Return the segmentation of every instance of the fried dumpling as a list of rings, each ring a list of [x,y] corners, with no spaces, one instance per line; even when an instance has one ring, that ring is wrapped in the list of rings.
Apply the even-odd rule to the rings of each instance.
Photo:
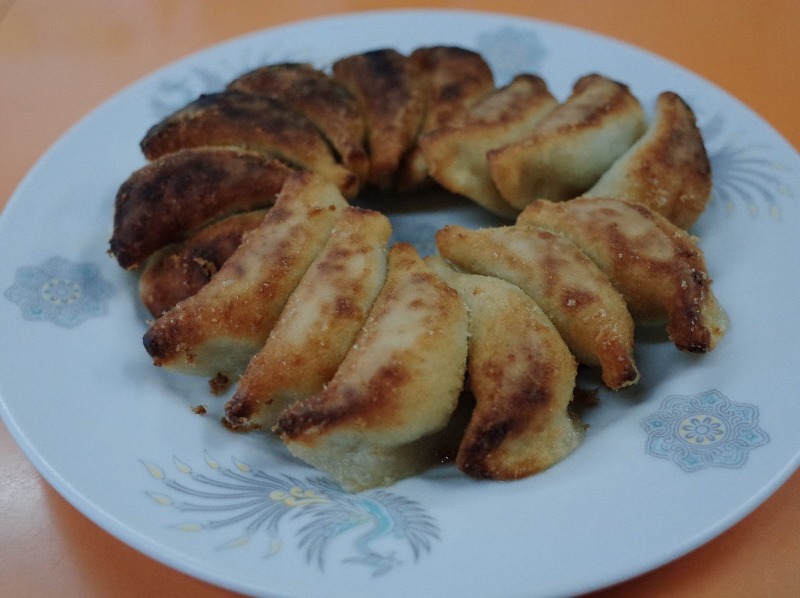
[[[275,203],[258,227],[245,236],[241,244],[206,285],[196,294],[179,303],[155,321],[144,336],[144,345],[156,365],[180,372],[231,380],[240,375],[252,356],[261,349],[291,294],[327,240],[334,225],[348,205],[336,187],[324,178],[304,171],[296,173],[289,178]]]
[[[354,96],[336,79],[308,64],[296,63],[282,63],[264,66],[241,75],[229,84],[227,88],[245,92],[272,95],[281,99],[301,112],[317,126],[338,154],[343,165],[364,181],[368,176],[369,160],[364,146],[365,138],[365,128],[364,121]]]
[[[171,244],[155,252],[147,261],[142,269],[139,279],[139,297],[143,304],[153,316],[158,317],[170,309],[180,301],[196,293],[205,285],[240,244],[244,234],[258,226],[266,214],[266,210],[258,210],[233,215],[211,224],[197,232],[181,243]]]
[[[335,62],[332,67],[334,75],[354,96],[358,102],[367,128],[367,145],[370,158],[370,174],[367,182],[382,189],[394,186],[394,175],[404,154],[414,146],[422,122],[424,106],[424,90],[414,63],[406,56],[392,49],[379,49],[346,57]]]
[[[466,308],[458,293],[429,270],[411,245],[399,242],[390,249],[387,279],[362,330],[330,383],[319,393],[292,406],[279,417],[275,430],[295,456],[330,474],[347,489],[354,491],[384,485],[420,472],[435,463],[441,439],[456,408],[463,385],[466,364],[468,318]]]
[[[318,173],[334,183],[346,197],[355,197],[359,188],[358,176],[337,162],[332,150],[318,129],[306,116],[284,101],[268,95],[253,94],[232,90],[206,94],[168,116],[149,130],[141,142],[142,151],[148,159],[154,159],[180,149],[209,146],[233,147],[266,153],[277,157],[292,165]]]
[[[409,57],[424,86],[424,117],[419,131],[420,135],[460,121],[470,107],[482,99],[494,89],[494,78],[489,66],[479,53],[462,48],[450,46],[433,46],[419,48],[413,51]],[[402,189],[412,189],[428,180],[428,170],[424,156],[419,147],[415,145],[403,158],[398,174],[398,186]]]
[[[169,244],[182,241],[199,229],[230,214],[263,208],[273,204],[276,196],[293,169],[277,159],[260,153],[222,148],[198,148],[169,154],[157,159],[132,173],[120,187],[116,196],[113,232],[110,242],[110,252],[124,269],[136,269],[155,251]]]
[[[497,278],[456,272],[439,256],[430,256],[425,262],[450,285],[459,291],[469,308],[468,382],[476,404],[459,446],[455,462],[459,469],[472,477],[507,480],[528,476],[548,468],[568,455],[581,443],[584,429],[579,419],[567,411],[573,396],[578,365],[555,327],[531,297],[516,286]]]
[[[612,197],[641,203],[653,209],[681,228],[688,229],[703,211],[710,198],[712,182],[710,164],[701,133],[697,126],[693,112],[680,96],[672,92],[664,92],[657,98],[654,118],[645,134],[603,174],[599,181],[583,195],[590,197]]]
[[[713,294],[703,255],[690,235],[646,206],[616,199],[600,198],[579,198],[558,204],[540,200],[529,205],[519,216],[517,225],[541,227],[556,231],[572,240],[603,270],[624,297],[633,316],[642,323],[667,321],[668,336],[680,350],[704,352],[713,348],[726,329],[727,319]]]
[[[501,196],[491,176],[486,155],[489,151],[519,140],[529,135],[546,115],[557,106],[557,102],[541,78],[533,75],[518,75],[511,83],[496,90],[469,110],[461,123],[442,127],[420,137],[419,145],[433,179],[450,191],[469,198],[498,216],[513,219],[519,212]]]
[[[387,218],[378,212],[351,207],[346,210],[335,226],[328,241],[293,293],[264,346],[250,361],[231,400],[226,404],[226,424],[237,429],[271,429],[280,413],[289,405],[318,392],[331,379],[362,326],[375,299],[385,282],[387,265],[387,245],[392,230]]]
[[[573,243],[560,235],[541,229],[512,226],[471,230],[450,224],[437,232],[436,243],[441,255],[460,269],[468,272],[501,278],[518,286],[534,299],[553,323],[572,352],[582,364],[601,366],[603,382],[614,390],[635,383],[639,378],[633,355],[633,321],[622,297],[611,284],[607,276]]]
[[[563,200],[579,195],[591,187],[619,156],[629,149],[646,130],[646,120],[641,105],[625,85],[594,74],[582,77],[575,84],[571,96],[547,115],[532,134],[524,139],[491,151],[488,155],[490,171],[501,195],[513,206],[520,210],[535,199]]]

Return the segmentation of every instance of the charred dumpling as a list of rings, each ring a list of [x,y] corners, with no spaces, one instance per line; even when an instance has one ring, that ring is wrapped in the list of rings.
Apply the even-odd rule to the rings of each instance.
[[[457,406],[466,367],[468,323],[467,310],[458,294],[427,267],[411,245],[399,243],[390,248],[387,280],[364,326],[329,384],[318,394],[294,404],[279,417],[275,430],[294,455],[331,475],[347,489],[355,491],[390,483],[425,470],[439,458],[448,425]]]
[[[712,182],[710,162],[693,112],[680,96],[672,92],[663,92],[657,97],[654,119],[643,136],[604,173],[594,186],[582,195],[589,197],[613,197],[643,204],[664,216],[674,224],[687,230],[703,211],[710,198]]]
[[[363,118],[355,97],[338,81],[326,73],[307,64],[297,63],[281,63],[261,67],[243,74],[230,83],[226,88],[248,93],[268,95],[278,98],[301,112],[320,130],[337,154],[344,167],[356,174],[361,181],[366,180],[369,169],[369,159],[365,148],[366,134]]]
[[[423,85],[424,114],[417,136],[422,135],[463,119],[466,111],[494,90],[494,79],[491,69],[480,54],[459,47],[443,46],[434,46],[414,49],[409,58]],[[415,139],[415,145],[403,158],[397,176],[397,185],[402,189],[412,189],[428,181],[429,169],[424,155]]]
[[[116,195],[113,233],[110,242],[110,252],[124,269],[137,269],[155,251],[169,244],[181,242],[203,227],[232,214],[271,206],[293,169],[277,159],[260,153],[223,148],[199,148],[166,154],[132,173],[120,187]]]
[[[395,185],[395,174],[404,155],[414,147],[424,114],[424,89],[415,64],[406,56],[392,49],[379,49],[342,58],[334,63],[332,69],[335,77],[357,100],[366,125],[367,145],[370,157],[370,171],[366,182],[379,188],[388,189]]]
[[[499,278],[514,284],[531,296],[553,323],[572,352],[581,363],[601,367],[603,380],[609,388],[618,389],[638,382],[639,375],[634,358],[634,327],[632,318],[622,297],[602,271],[573,243],[565,238],[546,230],[512,226],[472,230],[450,224],[437,232],[436,241],[440,254],[463,271]]]
[[[147,159],[155,159],[182,149],[200,147],[232,147],[264,153],[278,158],[294,166],[317,173],[334,183],[345,196],[354,197],[359,189],[359,178],[340,163],[320,131],[305,114],[285,101],[269,95],[247,93],[236,90],[227,90],[203,95],[153,126],[141,141],[141,148]]]
[[[388,219],[378,212],[351,207],[346,209],[332,231],[329,239],[292,294],[262,349],[250,360],[233,397],[226,405],[226,423],[235,429],[252,428],[271,429],[282,411],[295,402],[319,392],[332,377],[361,328],[376,297],[385,282],[387,265],[387,244],[392,230]]]
[[[534,300],[516,286],[497,278],[456,272],[439,256],[430,256],[425,262],[449,284],[458,290],[469,308],[468,385],[476,403],[457,450],[456,465],[470,477],[505,480],[516,479],[537,473],[554,465],[578,447],[583,437],[583,427],[578,417],[570,412],[569,406],[573,398],[578,364],[554,326]]]
[[[496,90],[471,107],[459,122],[448,124],[420,136],[419,145],[433,179],[450,191],[467,197],[498,216],[512,219],[520,212],[503,198],[492,178],[487,157],[488,152],[519,140],[532,133],[541,120],[556,107],[557,102],[541,78],[533,75],[518,75],[511,83]]]
[[[490,171],[502,197],[515,208],[520,209],[535,199],[565,200],[577,196],[592,186],[617,158],[623,154],[645,131],[646,121],[642,106],[625,85],[596,74],[581,77],[575,84],[572,95],[546,116],[530,136],[489,152],[488,156]]]
[[[268,210],[264,209],[235,214],[212,223],[196,232],[183,242],[167,245],[150,256],[141,270],[139,281],[139,297],[143,304],[153,316],[158,317],[183,300],[195,294],[207,283],[239,246],[245,234],[254,229],[262,222]]]
[[[633,316],[641,323],[666,323],[669,337],[679,349],[694,352],[705,352],[714,348],[727,327],[727,319],[712,290],[703,254],[690,235],[656,212],[642,205],[609,198],[580,198],[562,203],[538,201],[531,204],[521,213],[517,221],[518,226],[546,228],[565,236],[581,248],[603,271],[624,297]]]
[[[312,173],[296,173],[287,182],[278,198],[259,226],[251,232],[206,285],[196,294],[182,301],[156,320],[144,336],[144,345],[156,365],[180,372],[231,380],[241,375],[252,356],[261,349],[291,294],[312,262],[325,244],[334,226],[348,205],[334,185]]]

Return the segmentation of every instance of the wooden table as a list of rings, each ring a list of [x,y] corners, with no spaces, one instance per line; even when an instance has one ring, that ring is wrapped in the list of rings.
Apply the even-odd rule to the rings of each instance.
[[[631,42],[683,65],[732,93],[769,121],[796,148],[800,148],[800,41],[800,3],[795,0],[606,0],[600,3],[587,0],[462,0],[458,2],[393,2],[389,0],[272,2],[238,0],[225,3],[213,0],[130,2],[122,0],[0,0],[0,130],[2,134],[2,167],[0,171],[0,208],[36,160],[68,127],[118,90],[159,67],[209,45],[262,28],[323,15],[379,8],[462,8],[514,13],[576,26]],[[0,423],[0,596],[221,596],[227,593],[177,572],[129,548],[79,513],[42,479]],[[691,554],[650,573],[598,594],[604,596],[795,596],[800,590],[800,472],[796,473],[769,500],[733,528]]]

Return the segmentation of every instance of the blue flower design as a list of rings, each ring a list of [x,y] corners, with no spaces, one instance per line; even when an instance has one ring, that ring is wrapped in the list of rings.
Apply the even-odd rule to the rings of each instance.
[[[502,84],[509,81],[517,74],[523,72],[538,72],[548,52],[533,30],[506,26],[493,31],[480,34],[477,39],[476,48],[492,67],[497,81]]]
[[[15,281],[4,293],[7,298],[20,305],[25,320],[46,320],[66,328],[73,328],[89,318],[107,314],[106,300],[114,293],[113,287],[100,277],[99,270],[94,264],[86,263],[76,264],[59,257],[53,257],[39,266],[18,268]]]
[[[648,435],[646,450],[651,455],[671,460],[685,471],[690,472],[710,467],[740,468],[744,465],[750,450],[769,441],[768,435],[758,427],[758,408],[752,405],[733,402],[716,390],[692,396],[670,396],[664,400],[659,411],[645,418],[641,422]]]
[[[219,549],[240,548],[260,536],[267,557],[277,554],[285,544],[282,539],[290,522],[304,519],[308,522],[293,531],[297,538],[297,547],[305,551],[306,561],[324,569],[328,547],[347,538],[352,542],[351,556],[344,558],[342,562],[366,566],[374,577],[385,574],[408,559],[416,561],[422,553],[430,551],[434,540],[439,540],[438,529],[433,518],[415,501],[385,490],[375,490],[352,495],[327,478],[321,476],[303,480],[287,475],[274,475],[255,470],[243,461],[233,458],[233,467],[224,467],[206,452],[204,456],[208,472],[198,472],[181,460],[173,458],[178,477],[169,477],[164,468],[152,463],[144,463],[150,475],[164,485],[166,492],[146,492],[157,504],[171,507],[181,512],[198,514],[194,518],[172,526],[182,532],[196,532],[223,528],[237,530],[235,536],[219,545]]]

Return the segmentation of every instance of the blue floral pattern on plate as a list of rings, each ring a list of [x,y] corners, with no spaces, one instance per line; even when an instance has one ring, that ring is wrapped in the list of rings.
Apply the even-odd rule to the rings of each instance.
[[[367,567],[373,576],[379,576],[404,563],[403,555],[415,561],[439,539],[439,530],[433,518],[415,501],[386,490],[373,490],[356,494],[348,493],[334,482],[322,476],[301,480],[285,474],[274,475],[254,469],[239,459],[232,458],[234,468],[224,467],[206,452],[204,459],[210,473],[201,473],[177,458],[172,459],[177,472],[183,479],[169,477],[163,468],[153,463],[144,463],[150,475],[164,485],[169,493],[153,492],[146,493],[159,505],[168,506],[185,513],[196,513],[200,517],[172,526],[177,530],[188,532],[226,528],[235,529],[236,535],[217,548],[228,549],[247,545],[260,533],[266,548],[265,556],[273,556],[282,550],[281,528],[285,520],[307,519],[307,523],[295,531],[298,539],[297,547],[305,551],[306,561],[324,569],[327,551],[334,542],[345,537],[352,540],[352,554],[342,561]],[[183,501],[175,496],[189,497]]]
[[[91,263],[74,263],[60,257],[53,257],[38,266],[18,268],[14,283],[4,292],[7,298],[20,305],[24,319],[33,321],[45,320],[66,328],[73,328],[89,318],[101,316],[107,314],[107,300],[114,292],[113,286],[101,278],[98,267]]]
[[[671,460],[688,473],[709,467],[739,468],[744,465],[751,449],[768,443],[769,436],[758,427],[758,408],[752,405],[732,402],[716,389],[696,395],[666,397],[657,413],[645,418],[641,422],[648,435],[646,450],[648,454]]]

